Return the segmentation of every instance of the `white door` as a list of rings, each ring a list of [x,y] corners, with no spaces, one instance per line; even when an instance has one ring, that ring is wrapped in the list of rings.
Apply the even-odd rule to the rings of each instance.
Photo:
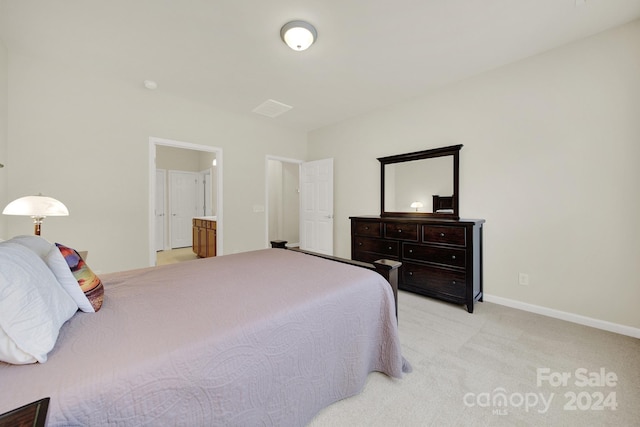
[[[165,211],[166,201],[166,171],[158,168],[156,171],[155,205],[155,209],[154,213],[155,217],[155,247],[156,251],[164,250],[165,239],[166,221]]]
[[[325,159],[301,164],[300,211],[300,245],[301,249],[333,256],[333,159]]]
[[[199,174],[194,172],[174,171],[169,171],[170,191],[171,229],[171,248],[178,248],[192,246],[192,221],[193,217],[203,215],[197,211],[197,197]]]

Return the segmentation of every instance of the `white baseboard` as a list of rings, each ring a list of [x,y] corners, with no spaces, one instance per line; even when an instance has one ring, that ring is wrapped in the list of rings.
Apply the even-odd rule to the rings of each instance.
[[[485,301],[547,316],[583,325],[624,335],[636,338],[640,338],[640,329],[584,316],[580,315],[526,303],[519,301],[492,295],[484,294],[483,299]]]

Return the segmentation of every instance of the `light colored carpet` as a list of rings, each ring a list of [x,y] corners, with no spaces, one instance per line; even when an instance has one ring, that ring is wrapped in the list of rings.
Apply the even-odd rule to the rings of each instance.
[[[156,254],[156,265],[162,265],[171,264],[179,262],[197,259],[196,255],[193,251],[191,247],[184,247],[186,248],[181,248],[164,251],[158,251]]]
[[[400,291],[399,296],[399,328],[404,357],[413,365],[413,371],[397,381],[377,372],[370,375],[364,389],[360,394],[336,403],[320,412],[309,425],[310,427],[367,426],[634,426],[640,425],[640,340],[486,302],[477,304],[472,315],[462,307]],[[547,370],[545,377],[538,386],[538,370]],[[600,375],[603,369],[608,380],[608,384]],[[592,381],[583,386],[585,376]],[[560,379],[563,375],[567,378],[564,385]]]

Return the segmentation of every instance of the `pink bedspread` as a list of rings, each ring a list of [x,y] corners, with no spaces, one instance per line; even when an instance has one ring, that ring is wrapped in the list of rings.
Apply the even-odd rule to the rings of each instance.
[[[158,267],[104,275],[105,297],[102,309],[96,314],[79,312],[63,326],[57,344],[46,363],[17,366],[0,363],[0,413],[47,396],[51,397],[47,425],[188,426],[304,426],[322,409],[335,401],[359,393],[369,372],[379,371],[396,378],[402,377],[403,365],[390,286],[375,272],[281,249],[269,249]]]

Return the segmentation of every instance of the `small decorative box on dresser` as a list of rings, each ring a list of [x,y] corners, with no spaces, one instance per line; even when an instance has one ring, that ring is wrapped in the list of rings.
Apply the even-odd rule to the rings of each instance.
[[[482,231],[485,220],[477,219],[444,219],[427,217],[423,218],[380,216],[359,216],[351,217],[352,259],[369,263],[384,258],[402,262],[399,275],[399,289],[466,305],[468,312],[472,314],[475,301],[482,301],[483,296],[482,267]]]

